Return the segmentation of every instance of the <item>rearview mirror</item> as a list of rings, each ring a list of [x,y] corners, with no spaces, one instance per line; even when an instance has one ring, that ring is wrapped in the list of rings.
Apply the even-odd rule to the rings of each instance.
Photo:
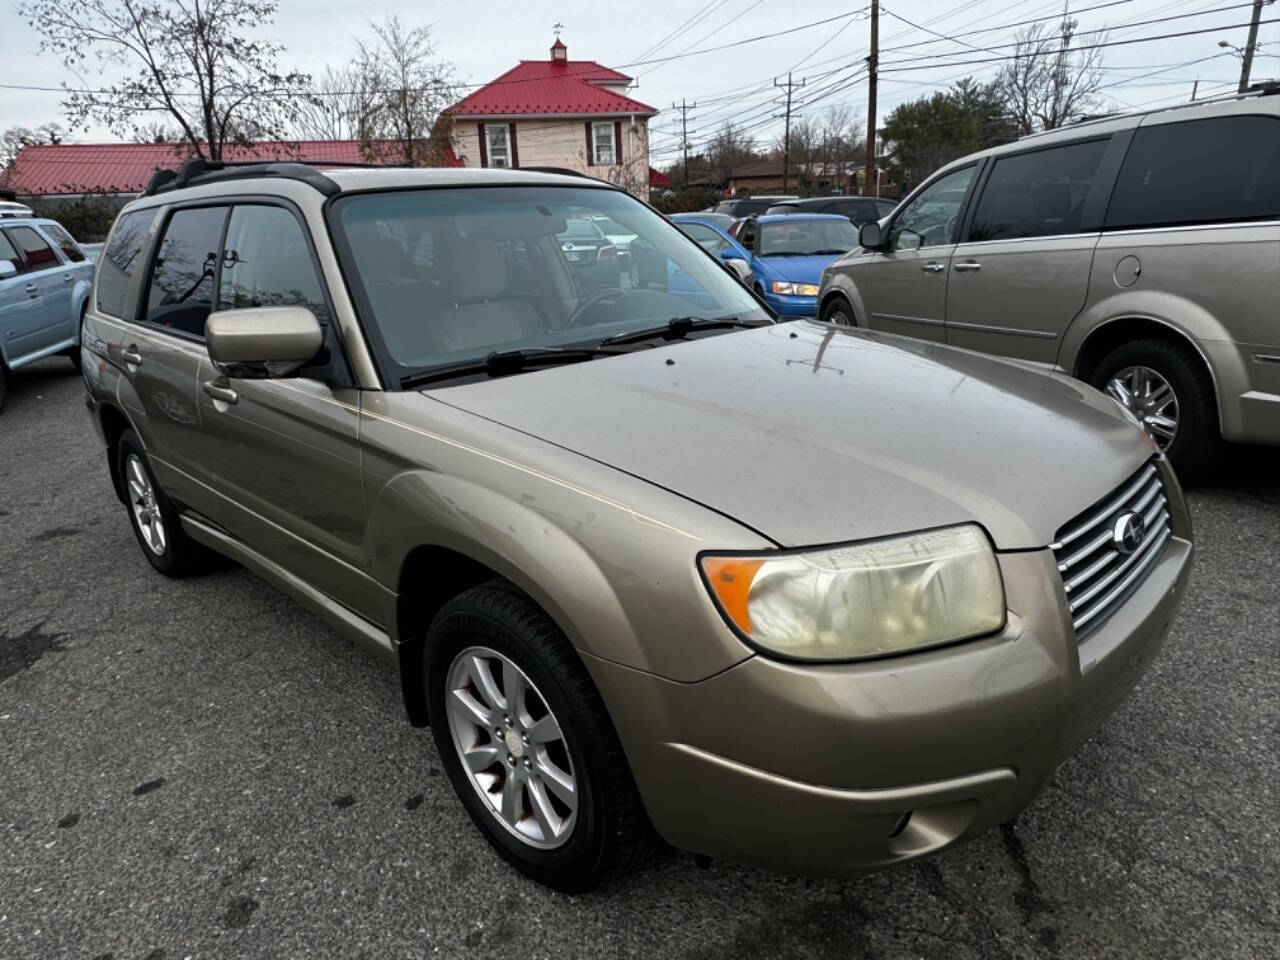
[[[215,367],[229,377],[256,379],[291,376],[316,357],[323,344],[323,331],[314,314],[305,307],[290,306],[235,309],[215,312],[208,316],[205,329],[208,353]]]
[[[753,274],[750,265],[739,256],[723,257],[724,264],[730,268],[744,285],[751,287],[753,280]]]
[[[0,260],[0,279],[7,278],[16,275],[18,271],[16,266],[11,260]]]
[[[882,246],[882,235],[879,222],[872,222],[864,223],[859,229],[859,244],[863,247],[870,250],[879,250]]]

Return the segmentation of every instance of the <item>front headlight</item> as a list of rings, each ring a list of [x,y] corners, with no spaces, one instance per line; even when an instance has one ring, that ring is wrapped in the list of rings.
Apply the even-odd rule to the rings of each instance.
[[[1005,598],[992,545],[978,526],[970,524],[902,536],[797,552],[775,552],[752,555],[703,555],[699,561],[706,583],[726,619],[752,644],[790,658],[809,660],[847,660],[896,654],[991,633],[1005,625]]]
[[[772,292],[776,294],[810,296],[817,296],[819,289],[818,285],[796,283],[785,281],[774,281],[772,284]]]

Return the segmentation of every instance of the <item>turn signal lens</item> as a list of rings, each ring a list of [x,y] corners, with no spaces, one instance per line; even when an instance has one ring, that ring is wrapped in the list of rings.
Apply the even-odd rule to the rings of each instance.
[[[817,296],[819,291],[819,286],[812,284],[807,284],[795,283],[787,281],[774,281],[771,286],[772,292],[776,294],[810,296]]]

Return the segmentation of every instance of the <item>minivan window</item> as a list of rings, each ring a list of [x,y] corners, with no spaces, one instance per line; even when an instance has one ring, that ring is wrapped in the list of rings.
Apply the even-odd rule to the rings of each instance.
[[[126,315],[125,300],[131,280],[137,268],[143,244],[156,213],[155,208],[128,212],[118,218],[103,253],[96,281],[96,297],[97,309],[103,313],[123,319]]]
[[[1140,127],[1135,134],[1120,171],[1106,218],[1106,229],[1119,229],[1280,218],[1280,118],[1257,116],[1233,116]]]
[[[177,210],[170,218],[154,264],[148,291],[146,321],[203,339],[205,321],[213,306],[214,278],[222,232],[227,212],[227,207],[206,207]]]
[[[218,310],[268,306],[305,306],[323,323],[329,321],[329,310],[302,226],[289,210],[272,205],[243,205],[233,209],[223,245],[221,273],[219,283]]]
[[[1100,139],[1044,149],[997,159],[977,205],[967,240],[983,241],[1053,236],[1078,232],[1089,227],[1082,224],[1083,210],[1108,140]]]
[[[52,247],[31,227],[7,227],[10,240],[22,253],[29,271],[38,271],[57,267],[60,262]]]
[[[908,250],[952,242],[955,227],[976,168],[970,165],[945,175],[928,186],[907,204],[891,224],[887,247],[889,251]]]

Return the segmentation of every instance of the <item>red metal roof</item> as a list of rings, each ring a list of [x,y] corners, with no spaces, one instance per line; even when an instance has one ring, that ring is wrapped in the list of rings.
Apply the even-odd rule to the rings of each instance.
[[[643,103],[603,87],[602,83],[625,84],[630,82],[630,77],[592,61],[538,60],[521,61],[518,65],[450,107],[447,112],[455,117],[567,115],[579,116],[636,114],[653,115],[657,110]]]
[[[649,183],[651,187],[668,187],[672,185],[672,178],[650,166],[649,171]]]
[[[155,170],[175,167],[191,153],[185,145],[106,143],[89,144],[28,145],[22,149],[10,170],[0,176],[0,183],[23,195],[51,195],[99,192],[116,193],[140,193]],[[226,147],[223,160],[241,162],[291,161],[331,167],[368,162],[369,157],[362,150],[362,141],[268,141],[246,147]],[[374,141],[371,145],[373,156],[394,165],[400,143],[393,141]],[[459,165],[447,146],[446,166]]]

